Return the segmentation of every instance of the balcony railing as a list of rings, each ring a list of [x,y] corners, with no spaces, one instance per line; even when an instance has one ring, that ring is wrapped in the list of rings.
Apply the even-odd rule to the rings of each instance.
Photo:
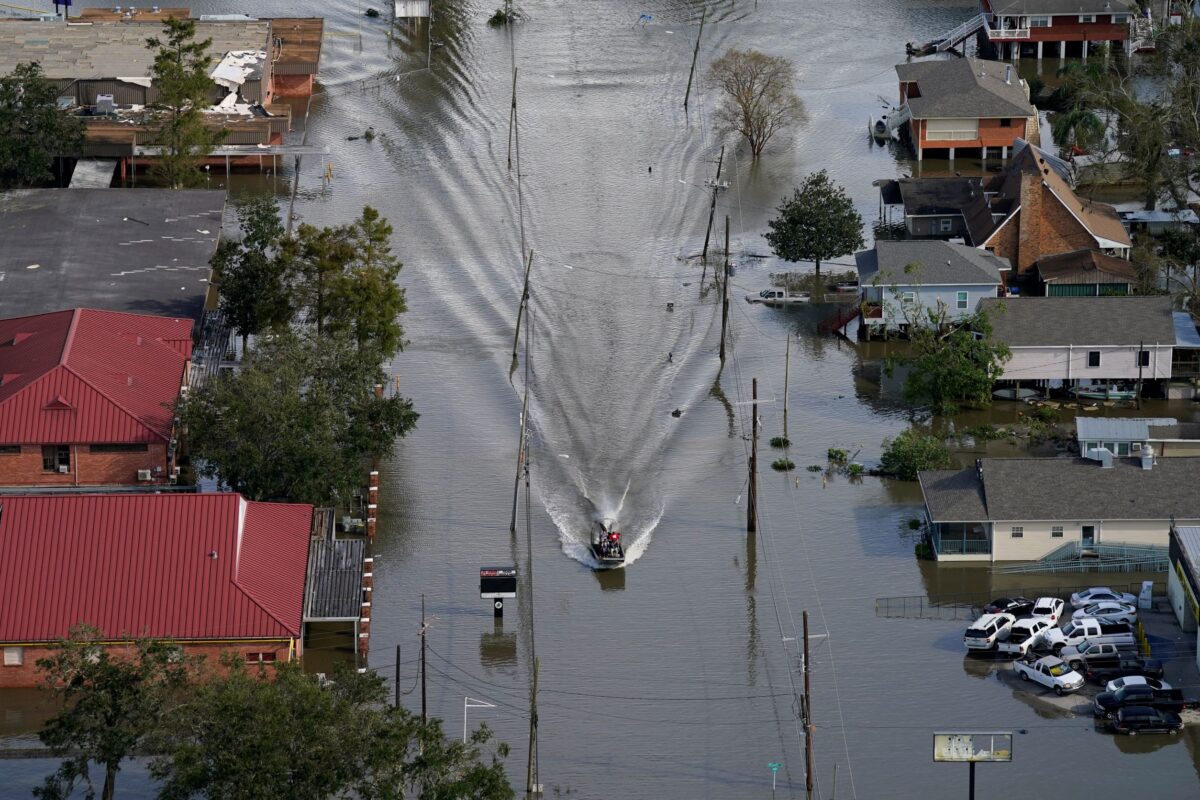
[[[939,555],[986,555],[991,553],[991,543],[987,540],[952,538],[941,537],[934,535],[933,542],[935,549]]]
[[[987,31],[989,39],[1029,39],[1032,31],[1028,28],[1016,28],[1012,29],[996,28],[988,28]]]
[[[980,138],[979,130],[944,131],[931,131],[925,130],[924,135],[925,141],[950,141],[975,140]]]

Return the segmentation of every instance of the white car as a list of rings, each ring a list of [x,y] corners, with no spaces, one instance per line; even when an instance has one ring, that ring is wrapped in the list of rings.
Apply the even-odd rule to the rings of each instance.
[[[1055,597],[1042,597],[1037,599],[1031,617],[1047,619],[1052,624],[1057,624],[1063,617],[1065,604],[1062,599]]]
[[[1137,619],[1137,610],[1135,606],[1113,601],[1102,601],[1074,611],[1071,619],[1094,618],[1103,623],[1121,623],[1134,624]]]
[[[1140,676],[1127,676],[1121,678],[1115,679],[1108,682],[1105,687],[1106,692],[1113,693],[1125,687],[1136,685],[1147,685],[1156,690],[1168,690],[1172,688],[1170,684],[1162,680]]]
[[[1138,598],[1132,594],[1115,591],[1108,587],[1093,587],[1073,594],[1069,597],[1071,605],[1077,609],[1102,601],[1114,601],[1136,606]]]
[[[964,635],[964,644],[968,650],[989,650],[994,648],[998,642],[1007,640],[1013,625],[1016,621],[1013,615],[1005,613],[997,614],[984,614],[969,627]]]

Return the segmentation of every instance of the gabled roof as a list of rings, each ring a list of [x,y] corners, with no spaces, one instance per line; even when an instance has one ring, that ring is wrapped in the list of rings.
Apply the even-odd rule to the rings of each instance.
[[[990,0],[993,13],[1002,15],[1075,14],[1094,14],[1135,13],[1134,4],[1123,0]]]
[[[177,494],[0,496],[0,642],[44,642],[65,637],[71,627],[83,621],[113,638],[146,636],[169,639],[282,639],[300,636],[312,508],[307,505],[248,502],[236,494]]]
[[[1029,101],[1015,69],[1005,63],[971,58],[956,58],[914,62],[897,65],[896,70],[901,82],[916,82],[920,97],[908,97],[907,104],[914,119],[943,118],[999,118],[1032,117],[1035,112]],[[1010,82],[1005,81],[1005,74],[1010,74]]]
[[[1096,520],[1159,520],[1200,518],[1200,493],[1180,490],[1200,483],[1200,458],[1158,458],[1150,471],[1142,468],[1140,459],[1113,459],[1113,468],[1103,468],[1099,462],[1080,458],[981,458],[979,469],[921,472],[918,477],[933,522]]]
[[[1042,258],[1036,263],[1042,282],[1075,283],[1097,283],[1123,282],[1133,282],[1137,280],[1137,271],[1130,261],[1110,256],[1093,249],[1084,249]]]
[[[996,285],[1001,282],[1000,272],[1010,268],[1007,260],[968,246],[936,240],[881,240],[876,242],[874,249],[856,253],[855,257],[861,284],[876,282],[882,286]],[[919,269],[908,273],[905,268],[911,264],[919,264]]]
[[[1085,441],[1094,440],[1127,441],[1144,441],[1148,436],[1148,429],[1152,426],[1165,426],[1178,424],[1175,418],[1137,418],[1075,417],[1077,439]]]
[[[0,443],[91,443],[146,442],[171,439],[174,409],[192,347],[192,320],[79,309],[0,320]]]
[[[987,312],[996,339],[1013,347],[1062,346],[1136,346],[1142,341],[1146,346],[1175,344],[1176,338],[1171,296],[1039,297],[1027,297],[1003,300],[987,298],[980,301],[980,310]]]
[[[930,178],[901,178],[896,181],[898,191],[904,207],[906,215],[938,215],[959,213],[974,196],[982,196],[982,179],[978,177],[932,177]]]

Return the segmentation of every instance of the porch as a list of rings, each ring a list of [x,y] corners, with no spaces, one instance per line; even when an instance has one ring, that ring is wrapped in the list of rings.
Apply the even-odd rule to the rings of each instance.
[[[966,522],[933,523],[928,526],[927,535],[934,552],[935,559],[939,561],[992,561],[991,527],[988,523]]]

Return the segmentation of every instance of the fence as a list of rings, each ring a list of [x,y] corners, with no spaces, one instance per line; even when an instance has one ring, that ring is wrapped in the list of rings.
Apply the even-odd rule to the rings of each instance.
[[[931,596],[923,595],[877,598],[875,602],[876,616],[883,618],[947,620],[975,620],[982,612],[982,608],[992,599],[1003,596],[1036,599],[1040,597],[1058,597],[1065,600],[1085,586],[1060,586],[985,588],[973,592]],[[1112,589],[1138,595],[1141,590],[1141,581],[1124,584],[1107,584]],[[1166,594],[1166,582],[1154,581],[1153,596],[1162,596]]]

